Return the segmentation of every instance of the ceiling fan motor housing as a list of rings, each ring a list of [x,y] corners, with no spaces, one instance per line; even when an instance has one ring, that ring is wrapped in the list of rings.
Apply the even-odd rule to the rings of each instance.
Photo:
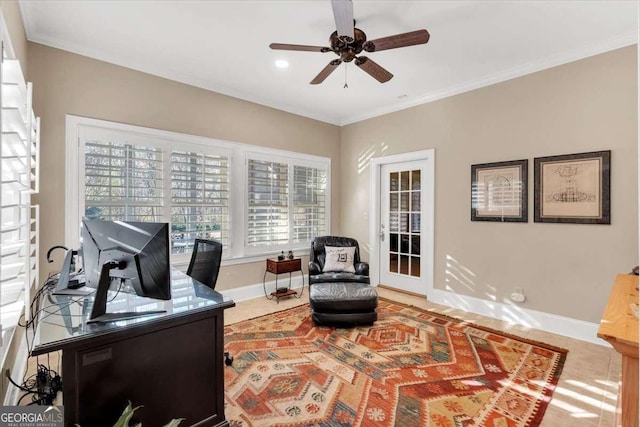
[[[331,35],[329,40],[330,42],[331,50],[338,55],[343,62],[350,62],[354,60],[356,55],[362,52],[366,40],[366,34],[361,30],[354,27],[354,36],[352,40],[350,37],[343,37],[339,36],[336,30]]]

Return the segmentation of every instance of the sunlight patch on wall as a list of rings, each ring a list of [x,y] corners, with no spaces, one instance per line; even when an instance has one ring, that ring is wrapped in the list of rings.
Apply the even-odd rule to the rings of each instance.
[[[361,174],[369,167],[370,159],[374,157],[376,150],[375,145],[368,148],[358,156],[358,174]]]

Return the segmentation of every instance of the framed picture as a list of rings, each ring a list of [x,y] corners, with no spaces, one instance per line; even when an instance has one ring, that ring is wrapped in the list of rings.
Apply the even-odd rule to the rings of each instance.
[[[524,222],[528,222],[528,194],[527,189],[528,159],[511,161],[471,165],[471,221]]]
[[[604,151],[536,158],[534,160],[534,222],[596,224],[610,224],[610,164],[611,150]]]

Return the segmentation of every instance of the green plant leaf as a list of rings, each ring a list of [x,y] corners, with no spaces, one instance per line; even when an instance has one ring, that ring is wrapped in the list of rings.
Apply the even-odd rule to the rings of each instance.
[[[114,425],[113,427],[129,427],[129,423],[135,411],[142,406],[132,407],[131,401],[128,401],[128,405],[124,410],[122,414]],[[141,425],[140,423],[134,427],[140,427]]]
[[[185,418],[181,418],[177,419],[172,419],[169,423],[162,427],[177,427],[184,419]]]

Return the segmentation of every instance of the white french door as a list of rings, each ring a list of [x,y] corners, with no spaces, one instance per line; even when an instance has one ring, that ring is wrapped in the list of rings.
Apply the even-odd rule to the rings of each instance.
[[[433,182],[428,182],[433,175],[433,171],[428,171],[429,163],[426,159],[384,164],[380,167],[380,200],[379,263],[380,269],[379,284],[420,295],[428,295],[428,277],[433,277],[432,263],[428,260],[432,259],[433,237],[431,228],[424,225],[432,222],[432,208],[428,203],[428,191],[433,188]]]

